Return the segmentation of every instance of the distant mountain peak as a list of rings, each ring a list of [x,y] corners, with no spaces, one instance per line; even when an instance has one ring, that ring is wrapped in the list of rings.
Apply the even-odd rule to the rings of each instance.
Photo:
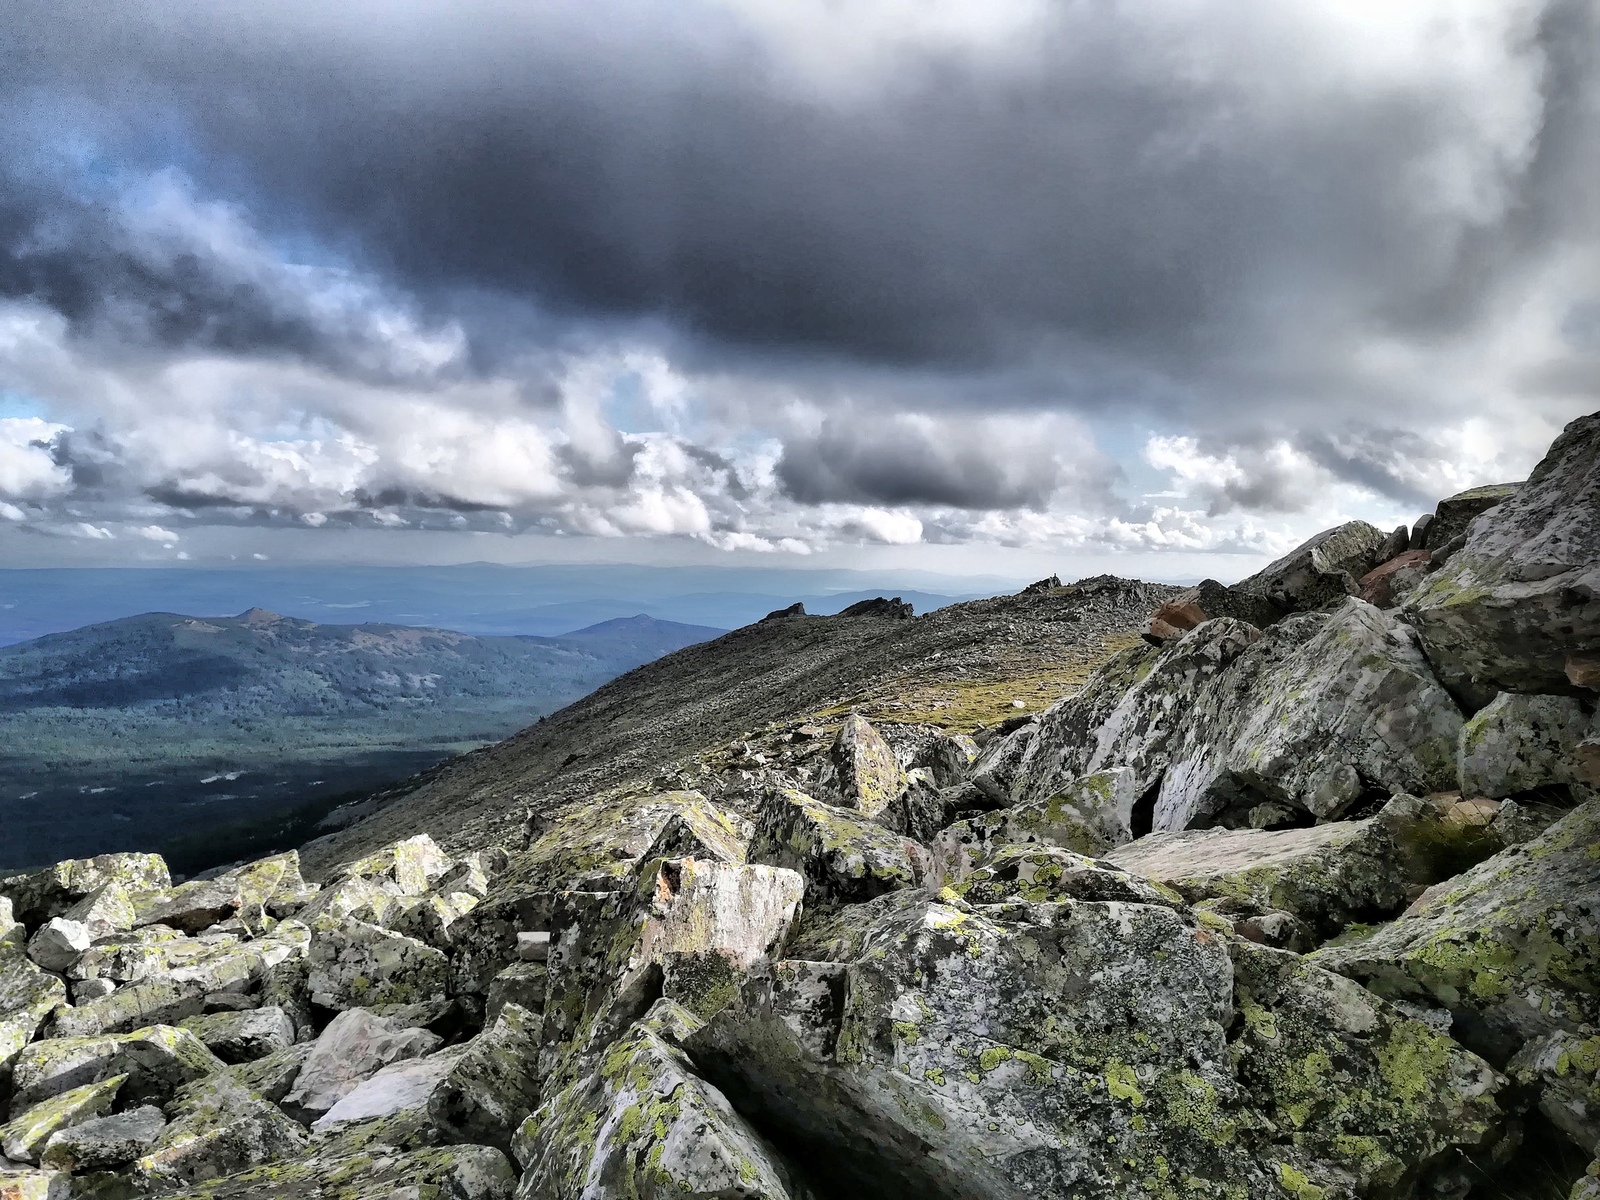
[[[236,619],[248,624],[273,624],[281,622],[285,619],[282,615],[261,607],[252,607],[239,615]]]

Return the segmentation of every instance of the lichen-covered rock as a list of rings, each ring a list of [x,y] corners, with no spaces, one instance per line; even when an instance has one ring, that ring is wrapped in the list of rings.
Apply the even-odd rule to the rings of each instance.
[[[981,909],[926,899],[883,914],[835,990],[775,988],[784,967],[750,980],[740,1000],[685,1039],[685,1050],[741,1112],[765,1127],[781,1128],[832,1191],[842,1194],[1117,1197],[1271,1195],[1271,1187],[1243,1143],[1225,1037],[1231,1014],[1232,966],[1223,942],[1167,907],[1122,903],[1011,904]],[[843,998],[833,1037],[820,1036],[817,1017],[834,994]]]
[[[442,1038],[426,1029],[409,1027],[392,1018],[382,1017],[359,1007],[339,1013],[317,1039],[296,1078],[294,1087],[282,1101],[286,1110],[309,1120],[324,1114],[363,1079],[392,1062],[424,1056],[441,1046]]]
[[[67,989],[60,979],[42,970],[27,957],[20,945],[0,942],[0,1071],[4,1070],[20,1050],[31,1042],[49,1016],[67,1001]]]
[[[407,903],[402,901],[395,912],[384,924],[393,931],[446,951],[452,944],[451,927],[458,919],[471,911],[480,903],[480,898],[471,892],[433,892]]]
[[[22,1111],[0,1129],[0,1151],[9,1159],[36,1165],[45,1144],[56,1132],[103,1114],[110,1108],[127,1076],[118,1075],[63,1092]]]
[[[1571,422],[1518,493],[1474,520],[1463,546],[1405,602],[1404,608],[1442,678],[1450,684],[1536,694],[1584,694],[1569,672],[1581,670],[1584,661],[1600,655],[1600,413]]]
[[[1577,1031],[1584,1025],[1600,1025],[1600,801],[1592,801],[1575,810],[1532,841],[1506,849],[1463,874],[1431,889],[1400,918],[1364,939],[1319,950],[1312,961],[1355,979],[1384,997],[1428,1004],[1452,1014],[1452,1036],[1494,1063],[1503,1064],[1528,1041],[1559,1029]]]
[[[92,938],[97,939],[131,929],[137,920],[138,913],[133,896],[124,884],[113,881],[99,887],[72,906],[64,915],[65,919],[82,923],[89,931]]]
[[[270,1006],[240,1011],[223,1011],[187,1018],[180,1025],[192,1032],[226,1063],[238,1063],[258,1059],[289,1048],[295,1043],[295,1025],[282,1008]]]
[[[782,942],[797,914],[806,882],[795,871],[767,865],[731,865],[685,858],[662,863],[652,892],[649,917],[642,927],[633,962],[660,961],[669,955],[715,952],[744,968],[765,958]]]
[[[1584,1149],[1600,1146],[1600,1035],[1592,1029],[1579,1032],[1560,1030],[1528,1043],[1513,1057],[1507,1067],[1507,1074],[1536,1098],[1540,1111],[1577,1146]]]
[[[118,883],[131,895],[138,896],[159,892],[171,886],[170,874],[160,855],[140,853],[112,853],[85,859],[67,860],[36,872],[0,879],[0,893],[12,901],[16,917],[31,928],[57,916],[65,915],[70,908],[108,883]]]
[[[1498,798],[1507,797],[1553,785],[1566,786],[1579,782],[1574,773],[1576,747],[1589,732],[1592,716],[1576,698],[1565,696],[1532,696],[1503,693],[1466,723],[1460,734],[1458,764],[1460,790],[1464,796]]]
[[[295,1156],[309,1142],[305,1130],[276,1107],[241,1084],[236,1077],[223,1072],[183,1088],[168,1106],[171,1121],[139,1156],[135,1173],[148,1187],[165,1191],[231,1174],[271,1161]]]
[[[391,1127],[385,1130],[385,1144],[394,1144],[396,1128],[406,1130],[404,1140],[415,1144],[436,1140],[428,1114],[429,1101],[434,1092],[442,1087],[461,1056],[461,1048],[450,1048],[427,1057],[402,1060],[383,1067],[357,1084],[326,1112],[312,1123],[313,1133],[325,1138],[341,1134],[351,1125],[383,1122]]]
[[[402,895],[421,895],[431,890],[435,883],[454,867],[454,861],[437,846],[429,835],[421,834],[389,845],[369,856],[343,865],[334,872],[335,876],[368,878],[389,883]]]
[[[1443,549],[1468,533],[1471,524],[1479,516],[1515,496],[1523,486],[1519,482],[1476,487],[1441,500],[1425,530],[1421,547],[1430,551]]]
[[[1170,887],[1191,903],[1220,897],[1243,902],[1256,910],[1282,910],[1293,914],[1325,938],[1354,922],[1370,922],[1393,916],[1406,905],[1411,884],[1398,845],[1380,822],[1372,818],[1299,829],[1273,830],[1191,830],[1157,833],[1110,852],[1106,860]]]
[[[826,767],[817,785],[832,799],[836,798],[845,807],[857,809],[867,817],[876,817],[899,795],[906,785],[905,775],[891,748],[880,733],[863,717],[853,712],[844,720],[829,753]]]
[[[88,927],[80,922],[63,918],[52,918],[41,926],[28,941],[27,954],[42,969],[58,974],[66,972],[90,946],[92,940]]]
[[[313,1001],[326,1008],[344,1009],[381,1004],[405,1004],[440,1001],[448,995],[449,961],[442,952],[417,940],[349,918],[313,932],[308,957],[308,985]]]
[[[1266,598],[1284,612],[1308,611],[1357,593],[1356,581],[1378,564],[1387,540],[1384,532],[1365,522],[1356,521],[1319,533],[1266,568],[1234,585],[1234,590]]]
[[[971,769],[969,781],[976,790],[995,804],[1009,804],[1016,775],[1040,726],[1038,720],[1029,720],[1010,732],[994,734],[982,748]]]
[[[1122,665],[1049,711],[1013,786],[1017,801],[1042,802],[1085,774],[1114,767],[1131,768],[1141,801],[1132,815],[1133,833],[1187,828],[1202,819],[1227,824],[1250,824],[1252,811],[1275,805],[1321,818],[1337,817],[1372,790],[1438,792],[1454,786],[1461,711],[1436,679],[1402,623],[1363,602],[1350,597],[1331,614],[1301,614],[1260,633],[1230,618],[1209,621],[1161,649],[1129,687],[1108,704],[1107,690],[1127,669]]]
[[[943,829],[931,840],[930,846],[941,880],[958,880],[1003,844],[1045,843],[1093,857],[1130,841],[1132,809],[1138,798],[1133,772],[1121,768],[1081,777],[1050,798],[969,816]]]
[[[414,1197],[430,1200],[511,1200],[517,1176],[503,1152],[486,1146],[447,1146],[397,1153],[378,1150],[349,1154],[311,1155],[281,1163],[274,1163],[170,1193],[170,1200],[259,1200],[269,1196],[276,1200],[399,1200]]]
[[[1235,941],[1235,999],[1243,1022],[1231,1046],[1236,1070],[1253,1106],[1278,1132],[1268,1153],[1284,1184],[1292,1177],[1333,1192],[1341,1178],[1353,1179],[1357,1195],[1404,1195],[1424,1175],[1455,1167],[1446,1157],[1454,1152],[1489,1157],[1505,1119],[1495,1099],[1506,1083],[1488,1064],[1422,1022],[1410,1018],[1353,983],[1307,964],[1299,955]],[[1305,1196],[1304,1185],[1284,1189]]]
[[[14,910],[11,900],[0,894],[0,945],[18,945],[26,943],[27,935],[25,926],[15,918]]]
[[[156,977],[125,985],[106,995],[75,1006],[58,1009],[50,1024],[49,1035],[56,1038],[89,1037],[101,1034],[124,1033],[150,1026],[176,1024],[203,1011],[206,987],[198,981]]]
[[[714,1198],[736,1196],[757,1200],[787,1200],[806,1196],[778,1157],[714,1087],[699,1078],[682,1050],[661,1035],[665,1023],[684,1030],[699,1025],[695,1018],[663,1001],[648,1019],[635,1024],[611,1049],[599,1069],[549,1100],[519,1128],[513,1152],[525,1169],[517,1195],[520,1200],[586,1200],[614,1196]]]
[[[1182,906],[1183,898],[1173,890],[1108,862],[1101,862],[1051,845],[1008,845],[1002,847],[947,891],[973,905],[993,905],[1018,900],[1034,903],[1057,902],[1072,899]]]
[[[59,1171],[12,1168],[0,1162],[0,1200],[67,1200],[72,1194],[72,1181],[70,1176]]]
[[[153,1105],[146,1105],[127,1111],[86,1121],[55,1133],[45,1146],[41,1161],[47,1167],[75,1173],[95,1171],[119,1166],[132,1161],[156,1142],[166,1125],[162,1109]]]
[[[515,962],[495,976],[488,989],[485,1011],[485,1023],[492,1023],[501,1008],[508,1003],[513,1003],[535,1014],[543,1009],[547,992],[547,963],[543,961]]]
[[[919,885],[928,873],[927,853],[916,843],[863,819],[859,811],[837,808],[790,789],[775,789],[764,798],[749,853],[751,861],[794,870],[804,876],[807,907],[818,908],[844,903],[856,903],[891,890]]]
[[[119,1096],[123,1103],[166,1099],[179,1087],[223,1068],[224,1064],[189,1031],[166,1026],[154,1026],[126,1035],[83,1038],[48,1039],[28,1045],[17,1055],[13,1075],[13,1105],[25,1108],[72,1089],[126,1074]]]
[[[195,880],[175,887],[162,902],[140,913],[139,925],[160,924],[194,934],[226,920],[237,918],[254,930],[265,928],[279,898],[299,898],[308,891],[300,872],[298,852],[291,851],[247,864],[209,880]]]

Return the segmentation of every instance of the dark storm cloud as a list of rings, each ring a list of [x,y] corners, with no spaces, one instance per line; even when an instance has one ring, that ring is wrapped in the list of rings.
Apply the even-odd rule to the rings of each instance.
[[[98,132],[120,155],[160,160],[165,149],[125,123],[132,107],[180,134],[192,172],[245,198],[266,224],[313,235],[402,280],[428,303],[444,305],[453,289],[496,290],[572,314],[606,317],[661,315],[706,340],[751,351],[816,352],[871,362],[969,367],[1043,354],[1073,358],[1107,350],[1204,371],[1300,304],[1332,304],[1384,322],[1397,332],[1460,327],[1519,263],[1516,247],[1562,236],[1574,162],[1583,163],[1579,96],[1593,75],[1594,10],[1584,3],[1555,4],[1533,35],[1553,56],[1543,84],[1549,117],[1508,213],[1441,245],[1449,214],[1395,202],[1395,184],[1441,143],[1475,136],[1445,83],[1374,89],[1333,107],[1287,101],[1281,113],[1248,92],[1226,60],[1195,70],[1181,41],[1116,9],[1061,8],[1038,29],[1031,58],[988,62],[936,51],[902,57],[869,105],[786,84],[769,48],[715,10],[471,4],[326,14],[301,5],[91,5],[54,0],[14,5],[0,69],[16,105],[46,89],[121,114]],[[139,320],[154,340],[338,357],[340,338],[248,286],[214,278],[203,261],[174,256],[154,271],[91,218],[60,246],[19,250],[39,209],[6,215],[1,288],[37,295],[78,319]]]
[[[1063,460],[1061,431],[1029,423],[1009,425],[909,417],[885,419],[853,415],[828,418],[816,434],[788,439],[775,469],[779,482],[793,499],[808,504],[831,502],[898,505],[934,505],[968,509],[1042,508],[1069,479],[1084,494],[1103,491],[1110,481],[1110,466],[1093,460],[1077,472]]]

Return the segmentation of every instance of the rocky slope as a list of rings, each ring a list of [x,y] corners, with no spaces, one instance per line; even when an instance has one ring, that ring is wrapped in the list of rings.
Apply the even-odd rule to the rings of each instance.
[[[1389,535],[1358,523],[1327,533],[1246,582],[1175,591],[1110,580],[1038,588],[930,618],[781,616],[643,669],[526,733],[357,812],[300,856],[288,853],[175,886],[153,856],[101,856],[0,882],[0,1058],[6,1072],[0,1196],[585,1198],[678,1197],[838,1200],[854,1196],[1451,1200],[1468,1197],[1593,1200],[1600,1192],[1600,756],[1588,666],[1600,653],[1590,588],[1600,516],[1600,416],[1575,423],[1527,484],[1445,501],[1431,520]]]

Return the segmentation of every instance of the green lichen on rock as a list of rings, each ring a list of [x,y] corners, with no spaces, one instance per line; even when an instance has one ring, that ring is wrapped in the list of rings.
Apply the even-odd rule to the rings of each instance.
[[[1526,1042],[1555,1028],[1573,1030],[1600,1023],[1600,802],[1592,801],[1576,809],[1532,841],[1506,849],[1458,877],[1430,889],[1405,915],[1359,943],[1319,950],[1313,961],[1359,981],[1383,996],[1428,1003],[1457,1015],[1457,1035],[1493,1061],[1503,1062]]]
[[[814,910],[842,904],[858,903],[893,890],[915,886],[927,876],[927,853],[916,843],[863,818],[860,812],[828,805],[793,789],[776,789],[764,799],[750,848],[750,861],[797,870],[805,879],[805,905]]]

